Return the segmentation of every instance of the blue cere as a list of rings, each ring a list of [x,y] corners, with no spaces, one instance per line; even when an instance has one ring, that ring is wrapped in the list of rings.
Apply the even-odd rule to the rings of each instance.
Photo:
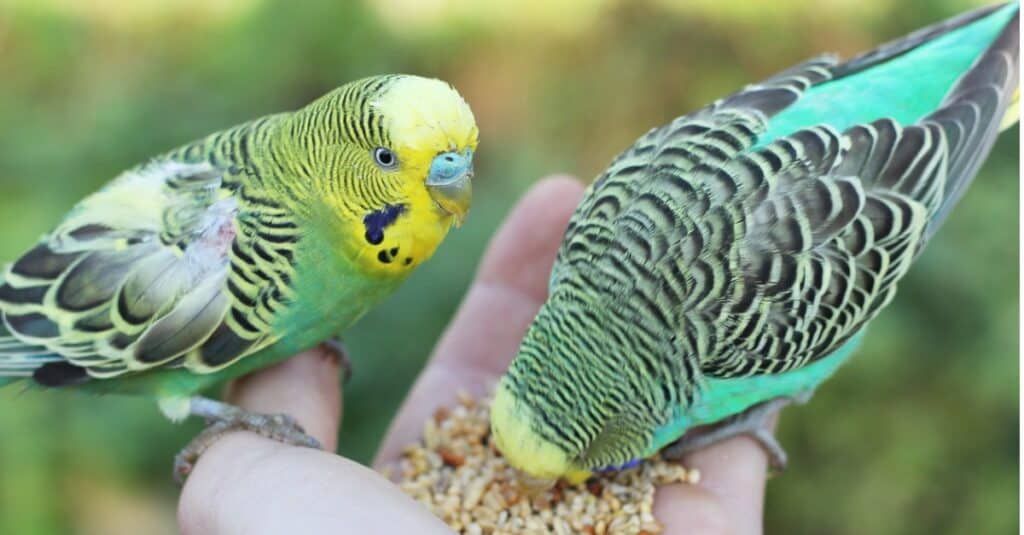
[[[468,174],[472,173],[472,163],[473,151],[467,150],[463,153],[451,152],[447,152],[440,154],[433,159],[430,167],[426,184],[436,186],[454,183]]]

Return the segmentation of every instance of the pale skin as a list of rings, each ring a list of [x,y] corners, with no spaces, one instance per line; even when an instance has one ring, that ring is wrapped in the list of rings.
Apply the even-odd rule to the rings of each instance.
[[[178,520],[183,534],[324,533],[451,533],[450,529],[376,471],[333,453],[342,413],[337,361],[320,351],[309,351],[278,365],[243,378],[231,386],[228,399],[248,410],[269,413],[292,414],[325,447],[324,451],[285,445],[249,432],[234,432],[219,439],[200,459],[179,497]],[[452,406],[460,389],[482,396],[506,368],[532,318],[546,297],[547,277],[568,219],[584,192],[581,183],[565,176],[540,181],[522,198],[496,234],[482,260],[474,283],[391,425],[373,464],[379,468],[398,459],[402,448],[416,440],[426,419],[440,406]],[[655,515],[669,534],[761,534],[767,457],[757,443],[747,437],[735,437],[689,455],[683,463],[702,472],[699,485],[667,485],[656,492]]]

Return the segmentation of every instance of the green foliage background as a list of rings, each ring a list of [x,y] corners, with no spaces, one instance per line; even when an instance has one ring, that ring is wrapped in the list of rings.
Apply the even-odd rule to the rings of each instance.
[[[52,226],[73,203],[128,166],[197,136],[269,112],[294,108],[346,81],[369,74],[398,71],[441,77],[458,87],[476,112],[482,135],[477,164],[477,200],[470,220],[401,291],[347,334],[357,372],[347,392],[341,452],[367,462],[399,402],[460,299],[487,239],[519,194],[540,176],[561,170],[590,178],[639,134],[743,85],[825,50],[848,55],[979,4],[965,0],[801,2],[576,0],[568,2],[378,0],[373,2],[157,1],[140,3],[0,0],[0,259],[12,259]],[[767,523],[769,533],[1008,533],[1016,530],[1018,494],[1018,132],[1004,134],[966,198],[902,285],[900,295],[875,323],[863,351],[806,406],[785,411],[780,434],[792,457],[790,471],[768,483]],[[149,400],[89,397],[71,392],[23,393],[12,387],[0,392],[0,533],[173,533],[176,489],[170,479],[170,459],[199,426],[168,424]]]

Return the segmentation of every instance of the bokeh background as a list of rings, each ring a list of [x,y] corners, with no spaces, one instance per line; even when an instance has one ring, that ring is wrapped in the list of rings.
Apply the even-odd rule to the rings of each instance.
[[[347,390],[342,452],[367,463],[406,390],[462,296],[486,241],[521,192],[543,175],[562,170],[590,179],[641,132],[823,50],[848,55],[983,3],[957,0],[688,1],[395,0],[318,2],[167,0],[143,2],[55,0],[0,0],[0,259],[12,259],[52,226],[72,204],[126,167],[198,136],[262,114],[297,107],[346,81],[371,74],[399,71],[441,77],[457,86],[476,112],[482,135],[478,154],[475,205],[470,219],[396,295],[347,334],[357,373]],[[1018,497],[1018,132],[1004,134],[963,202],[906,279],[895,302],[876,320],[862,352],[806,406],[785,411],[780,436],[793,458],[788,473],[769,482],[766,519],[768,533],[1009,533],[1016,530]],[[172,456],[199,428],[197,422],[176,426],[162,419],[151,400],[96,398],[70,392],[20,393],[17,387],[0,391],[0,534],[173,533],[176,487],[169,476]]]

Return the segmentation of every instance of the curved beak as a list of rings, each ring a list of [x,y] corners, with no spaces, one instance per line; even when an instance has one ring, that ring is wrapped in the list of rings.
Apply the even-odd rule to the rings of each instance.
[[[522,472],[517,471],[516,476],[514,481],[519,491],[524,494],[532,500],[551,489],[557,484],[557,479],[541,479],[535,478]]]
[[[472,197],[472,186],[471,181],[473,174],[472,158],[473,153],[470,149],[462,153],[454,152],[447,152],[439,154],[433,160],[425,183],[431,197],[440,207],[454,216],[457,226],[464,219],[470,208]]]

